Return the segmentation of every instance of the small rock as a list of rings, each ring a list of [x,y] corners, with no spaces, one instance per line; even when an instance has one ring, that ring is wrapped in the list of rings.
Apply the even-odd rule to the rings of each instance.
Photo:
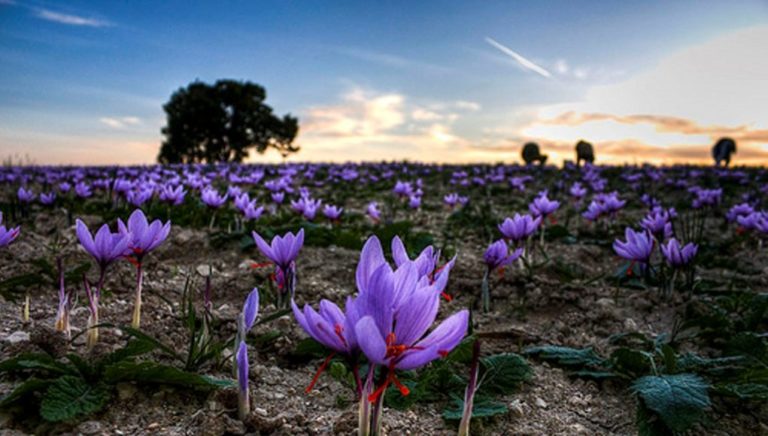
[[[30,340],[30,334],[27,332],[21,331],[17,331],[7,336],[4,340],[11,344],[16,344],[22,342],[26,342]]]
[[[577,423],[576,423],[569,425],[570,433],[571,434],[588,434],[589,432],[587,428],[581,424]]]
[[[615,305],[614,300],[610,298],[601,298],[596,301],[597,305],[604,308],[611,307]]]
[[[206,264],[201,264],[196,267],[196,272],[203,277],[208,277],[211,272],[215,274],[217,273],[217,270],[210,265]]]
[[[136,394],[138,390],[133,384],[127,383],[119,383],[116,387],[119,400],[125,401],[133,398]]]
[[[97,434],[103,432],[103,427],[101,423],[97,421],[87,421],[80,424],[77,428],[77,432],[86,435],[92,435]]]
[[[509,409],[511,414],[516,417],[521,417],[525,415],[523,404],[520,399],[515,399],[511,404],[510,402]]]
[[[629,331],[634,332],[638,330],[638,327],[636,323],[633,319],[629,318],[627,318],[624,322],[624,328]]]
[[[547,408],[548,406],[546,402],[542,399],[538,397],[535,399],[535,403],[537,407],[542,408]]]
[[[276,325],[280,331],[288,331],[293,326],[293,322],[292,318],[287,315],[281,317],[276,320]]]

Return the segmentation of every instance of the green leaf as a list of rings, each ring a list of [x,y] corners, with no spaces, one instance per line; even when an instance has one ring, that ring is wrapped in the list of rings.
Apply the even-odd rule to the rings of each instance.
[[[33,370],[42,371],[54,374],[68,374],[73,375],[77,374],[76,369],[56,360],[48,354],[38,353],[25,353],[23,354],[6,360],[0,363],[0,373],[5,372],[17,372],[27,370]]]
[[[607,360],[597,355],[591,347],[582,349],[578,349],[566,347],[548,345],[546,346],[530,347],[524,350],[523,354],[535,356],[542,360],[548,361],[563,367],[575,369],[587,367],[598,368],[606,368],[608,363]]]
[[[729,383],[727,384],[717,385],[714,390],[718,394],[726,396],[730,396],[738,398],[742,400],[753,400],[768,401],[768,385],[755,383]]]
[[[44,390],[50,386],[51,382],[50,380],[45,380],[32,377],[26,380],[15,388],[14,390],[0,400],[0,409],[5,409],[21,400],[27,396],[36,392],[39,392]]]
[[[633,378],[648,374],[651,369],[650,361],[653,357],[650,353],[638,350],[623,347],[615,350],[611,355],[612,369],[619,373],[627,375]]]
[[[130,340],[124,347],[117,350],[104,357],[98,364],[98,369],[99,371],[108,366],[117,363],[142,355],[152,352],[157,348],[157,341],[148,340],[143,338]]]
[[[139,383],[172,385],[191,388],[197,390],[206,391],[235,385],[234,381],[228,380],[216,379],[191,372],[187,372],[171,366],[163,365],[152,362],[143,362],[137,363],[126,361],[107,366],[103,377],[107,383],[113,384],[125,381],[131,381]]]
[[[487,418],[499,415],[504,415],[508,413],[508,408],[504,403],[484,398],[477,398],[477,396],[473,402],[472,413],[472,419],[478,419]],[[452,421],[461,420],[463,414],[464,404],[464,399],[454,398],[452,407],[445,408],[442,415],[445,420]]]
[[[481,369],[479,392],[505,395],[513,393],[519,386],[523,382],[530,379],[532,372],[531,368],[523,357],[514,353],[504,353],[485,357],[480,359]]]
[[[102,385],[91,386],[83,378],[72,376],[61,376],[48,389],[41,402],[40,413],[45,420],[54,422],[59,421],[69,420],[79,416],[84,416],[101,410],[106,404],[110,397],[110,391]]]
[[[679,374],[675,375],[645,376],[635,381],[632,386],[632,390],[638,395],[644,407],[655,413],[668,428],[674,432],[683,432],[702,418],[706,410],[711,405],[708,393],[709,384],[702,378],[694,374]]]
[[[472,361],[473,348],[473,344],[478,339],[474,336],[470,335],[465,338],[446,356],[445,360],[453,362],[468,364]]]

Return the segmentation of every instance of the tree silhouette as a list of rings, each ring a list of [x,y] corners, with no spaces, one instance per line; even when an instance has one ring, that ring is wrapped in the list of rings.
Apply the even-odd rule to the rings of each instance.
[[[298,132],[298,119],[289,115],[275,116],[271,107],[265,104],[266,92],[264,88],[254,83],[231,80],[220,80],[212,85],[197,81],[177,90],[163,107],[167,115],[167,124],[162,130],[164,138],[157,161],[165,163],[220,162],[242,162],[252,148],[261,153],[272,147],[285,156],[299,150],[292,143]]]

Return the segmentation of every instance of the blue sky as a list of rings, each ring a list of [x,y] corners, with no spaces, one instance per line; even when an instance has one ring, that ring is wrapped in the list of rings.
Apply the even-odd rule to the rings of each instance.
[[[292,112],[300,117],[302,151],[294,160],[365,160],[393,157],[421,160],[488,161],[517,159],[522,141],[537,140],[557,158],[569,158],[574,141],[583,136],[605,146],[607,161],[619,159],[629,147],[642,157],[667,151],[668,161],[692,159],[721,132],[746,139],[745,161],[763,159],[768,153],[768,112],[760,104],[736,105],[715,111],[724,94],[752,99],[768,90],[765,47],[768,43],[768,7],[764,1],[530,2],[361,2],[279,1],[219,2],[51,2],[0,0],[0,156],[28,154],[36,163],[150,163],[156,157],[164,115],[161,107],[173,91],[195,79],[211,81],[221,78],[248,79],[267,87],[268,102],[279,113]],[[548,78],[523,65],[485,39],[491,38],[548,73]],[[673,119],[687,120],[694,128],[670,132]],[[722,55],[733,69],[721,69],[707,60]],[[666,100],[682,86],[680,101]],[[711,113],[699,113],[700,106],[713,106]],[[277,154],[253,159],[277,160]],[[699,96],[710,94],[711,100],[698,101]]]

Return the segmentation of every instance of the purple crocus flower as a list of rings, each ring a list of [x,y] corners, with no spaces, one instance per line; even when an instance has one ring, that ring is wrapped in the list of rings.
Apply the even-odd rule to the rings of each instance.
[[[271,195],[272,201],[276,204],[282,204],[284,200],[285,196],[285,192],[273,192]]]
[[[56,198],[56,193],[53,191],[45,193],[41,193],[39,199],[41,204],[48,206],[52,205],[55,202]]]
[[[260,206],[256,208],[255,200],[248,204],[245,209],[241,210],[246,221],[256,220],[262,216],[264,211],[264,207]]]
[[[92,196],[93,192],[90,185],[80,180],[75,186],[74,190],[77,197],[84,198],[88,198]]]
[[[183,186],[181,185],[174,187],[169,185],[167,186],[163,186],[159,194],[159,199],[164,202],[177,206],[182,204],[184,202],[187,191],[183,189]]]
[[[282,274],[282,278],[284,286],[280,286],[278,306],[286,306],[288,301],[284,298],[286,293],[292,298],[295,292],[296,278],[296,274],[295,261],[301,248],[303,247],[304,237],[304,230],[303,228],[295,235],[290,232],[283,236],[275,236],[269,245],[256,231],[252,232],[252,236],[257,246],[264,256],[271,260],[276,266],[276,276]]]
[[[443,201],[445,205],[452,209],[459,203],[459,195],[456,193],[453,193],[446,195],[443,197]]]
[[[237,374],[238,384],[238,416],[241,421],[246,419],[250,413],[249,384],[249,365],[247,349],[245,341],[240,341],[236,355]]]
[[[36,194],[30,189],[29,190],[24,188],[25,187],[19,187],[18,191],[17,192],[17,196],[18,200],[22,203],[30,203],[36,198]]]
[[[206,187],[201,193],[201,201],[209,207],[209,208],[216,209],[220,208],[228,199],[228,195],[221,196],[218,191],[210,187]]]
[[[408,197],[412,196],[413,192],[413,185],[409,182],[397,181],[393,189],[393,193],[397,195],[402,198]]]
[[[103,225],[93,237],[91,233],[85,224],[80,219],[76,219],[76,232],[81,245],[96,261],[103,270],[110,264],[116,260],[130,253],[131,233],[112,233],[107,224]]]
[[[257,288],[253,288],[246,299],[242,311],[242,318],[241,325],[239,326],[243,339],[246,333],[252,329],[259,314],[259,293]]]
[[[302,229],[295,235],[290,232],[283,236],[275,236],[269,245],[256,231],[252,232],[252,236],[256,244],[264,256],[268,258],[282,269],[289,269],[294,262],[299,252],[303,245],[304,239],[304,230]]]
[[[116,260],[130,253],[129,245],[131,240],[131,233],[112,233],[106,223],[101,227],[94,237],[83,222],[77,218],[76,223],[76,232],[81,245],[96,261],[99,266],[99,278],[95,289],[92,288],[84,274],[83,276],[85,289],[89,302],[90,315],[88,321],[87,347],[92,347],[98,340],[99,332],[96,326],[99,322],[99,307],[100,293],[103,287],[107,267]]]
[[[627,272],[628,276],[632,274],[632,266],[636,261],[644,265],[649,261],[655,242],[653,236],[646,230],[636,232],[632,229],[628,227],[625,231],[625,237],[626,241],[615,240],[613,244],[614,251],[621,257],[632,262]]]
[[[582,213],[583,217],[590,221],[595,221],[599,219],[605,212],[605,210],[602,203],[599,203],[598,201],[592,200],[588,206],[586,211]]]
[[[587,193],[587,189],[582,186],[580,182],[574,182],[572,186],[571,186],[569,190],[569,194],[575,199],[578,201],[582,199]]]
[[[672,237],[673,232],[670,213],[662,208],[654,208],[640,223],[641,227],[653,234],[659,242]]]
[[[537,217],[541,216],[546,217],[552,214],[558,209],[560,205],[559,201],[550,200],[547,196],[547,192],[541,192],[532,202],[529,206],[529,210],[533,216]]]
[[[681,247],[681,246],[677,239],[671,238],[666,244],[662,244],[660,248],[669,265],[674,268],[681,268],[687,266],[695,256],[698,250],[697,244],[690,242]]]
[[[413,195],[409,197],[408,207],[412,209],[417,209],[421,207],[421,197],[416,195]]]
[[[503,267],[511,263],[516,260],[522,255],[524,250],[521,247],[510,253],[509,252],[507,244],[504,240],[497,240],[489,245],[483,257],[489,271],[492,271],[500,267]]]
[[[529,214],[521,215],[517,213],[511,218],[507,218],[497,227],[505,239],[512,241],[516,244],[523,241],[536,232],[542,221],[542,216],[533,217]]]
[[[355,326],[355,334],[362,351],[373,365],[381,365],[387,369],[385,381],[367,399],[372,402],[376,402],[390,384],[395,384],[403,395],[408,395],[409,391],[396,377],[395,370],[412,370],[426,365],[432,361],[445,356],[463,339],[467,330],[469,314],[468,310],[462,310],[444,320],[431,333],[426,334],[438,314],[439,295],[431,285],[424,285],[422,281],[415,281],[414,268],[411,264],[406,264],[393,273],[388,265],[382,265],[371,275],[367,292],[360,292],[358,309],[364,314]],[[398,298],[403,299],[401,304],[395,305]]]
[[[141,209],[136,209],[129,217],[127,224],[118,218],[118,228],[120,233],[130,236],[129,247],[133,255],[140,265],[144,255],[158,247],[163,242],[167,239],[171,226],[171,222],[167,221],[164,225],[159,219],[149,223],[145,215]]]
[[[380,222],[381,218],[381,213],[379,209],[378,208],[378,203],[374,201],[368,204],[366,210],[367,215],[369,216],[374,223],[376,223]]]
[[[325,217],[332,221],[337,222],[340,218],[343,212],[343,208],[334,205],[326,204],[323,209],[323,213]]]
[[[8,229],[3,223],[3,216],[1,211],[0,214],[0,248],[8,246],[11,243],[19,236],[20,232],[20,228],[18,225],[17,227]]]
[[[747,216],[755,212],[753,206],[748,203],[742,203],[733,206],[727,213],[726,217],[729,222],[736,222],[737,218],[743,216]]]

